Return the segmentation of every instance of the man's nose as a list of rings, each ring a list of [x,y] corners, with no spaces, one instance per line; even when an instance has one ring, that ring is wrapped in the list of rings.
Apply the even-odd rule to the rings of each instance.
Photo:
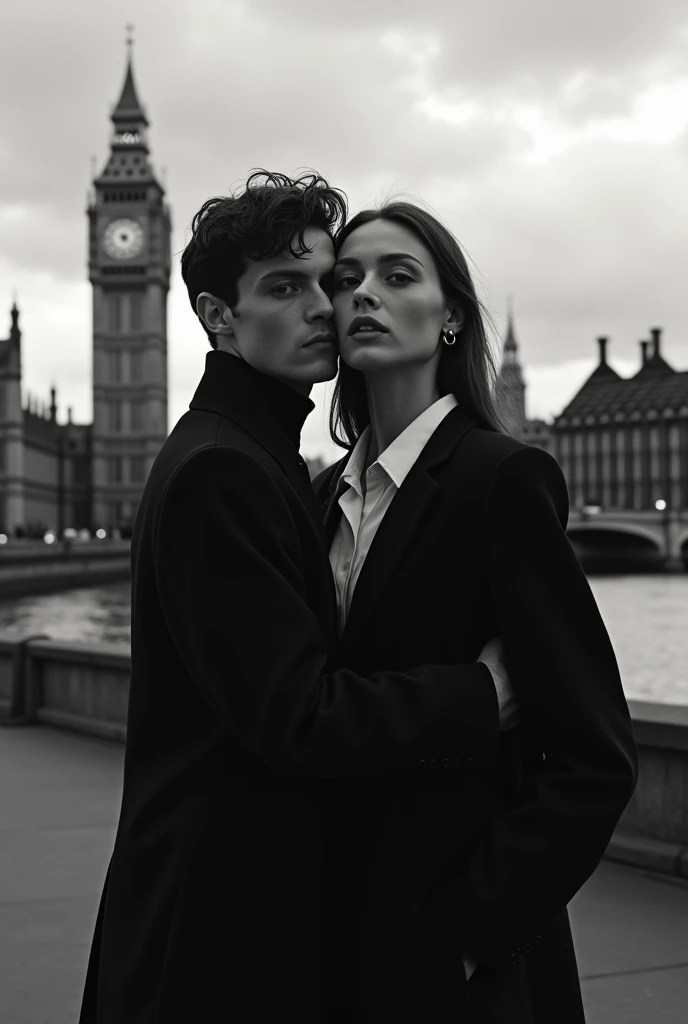
[[[329,319],[333,317],[334,311],[330,297],[324,292],[322,292],[315,307],[312,312],[312,317],[315,319],[320,318]]]

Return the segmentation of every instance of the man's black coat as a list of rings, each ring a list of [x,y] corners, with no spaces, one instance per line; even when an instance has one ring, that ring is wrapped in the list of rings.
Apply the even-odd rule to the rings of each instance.
[[[501,737],[499,770],[488,793],[473,784],[450,742],[436,754],[422,775],[374,779],[364,788],[345,784],[329,804],[328,872],[342,880],[329,948],[332,961],[351,978],[351,1020],[370,1022],[482,1022],[492,1024],[578,1024],[585,1019],[566,905],[596,868],[636,784],[637,750],[613,650],[584,573],[567,538],[568,493],[560,467],[548,453],[484,428],[457,406],[439,425],[395,496],[375,536],[358,580],[337,656],[339,663],[364,674],[434,661],[450,664],[473,661],[491,636],[502,637],[507,668],[520,708],[520,725]],[[324,513],[328,549],[341,515],[336,489],[346,458],[317,476],[314,485]],[[468,950],[480,963],[467,984],[459,955]]]
[[[122,801],[115,842],[99,906],[81,1008],[80,1024],[265,1024],[280,1019],[309,1024],[365,1019],[343,1011],[349,989],[358,985],[334,960],[342,892],[359,863],[342,861],[337,845],[343,833],[331,807],[361,808],[346,841],[357,855],[367,856],[375,810],[388,816],[388,793],[427,794],[413,829],[447,802],[447,786],[462,798],[455,811],[464,820],[465,793],[478,809],[493,806],[500,747],[497,698],[488,668],[474,661],[488,635],[467,624],[463,664],[444,663],[445,648],[434,647],[431,662],[419,669],[398,655],[387,637],[392,669],[380,662],[372,674],[336,667],[336,605],[321,516],[298,445],[300,428],[314,403],[223,352],[212,352],[190,408],[167,438],[152,468],[137,516],[132,544],[131,674]],[[630,787],[626,719],[620,706],[617,732],[592,747],[590,757],[620,806]],[[405,919],[417,910],[417,879],[409,878],[391,913]],[[469,603],[473,577],[453,581],[451,591],[457,613]],[[434,864],[442,837],[431,829],[420,866]],[[609,651],[598,639],[600,649],[607,688],[614,687]],[[593,859],[615,813],[607,811],[598,830]],[[531,933],[509,927],[499,949]],[[382,889],[396,865],[376,861]],[[411,628],[421,632],[436,598],[428,594],[428,608]],[[462,941],[458,911],[453,926],[457,957]],[[480,936],[469,928],[470,946],[481,952]],[[448,844],[458,818],[446,823]],[[451,616],[451,632],[463,627]]]

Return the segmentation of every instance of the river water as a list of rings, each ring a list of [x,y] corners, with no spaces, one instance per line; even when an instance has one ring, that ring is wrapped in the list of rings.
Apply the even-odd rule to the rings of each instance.
[[[588,579],[616,653],[627,698],[688,705],[688,574],[639,574],[635,575],[590,575]],[[42,633],[60,641],[105,642],[128,646],[130,639],[130,585],[127,581],[55,593],[0,601],[0,632],[21,636]]]

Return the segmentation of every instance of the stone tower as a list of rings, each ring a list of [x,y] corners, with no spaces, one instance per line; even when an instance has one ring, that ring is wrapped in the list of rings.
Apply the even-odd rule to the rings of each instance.
[[[111,529],[132,524],[150,467],[167,435],[167,296],[169,291],[171,218],[164,191],[151,166],[147,136],[148,120],[136,92],[132,64],[132,40],[129,36],[126,73],[121,95],[111,115],[113,127],[108,160],[102,173],[94,179],[89,200],[89,277],[93,290],[93,527]]]
[[[0,342],[0,533],[13,534],[16,528],[24,526],[25,515],[23,417],[21,394],[21,333],[19,325],[19,311],[14,301],[11,311],[11,324],[9,337]]]
[[[512,302],[509,298],[507,331],[503,349],[503,359],[498,376],[499,399],[498,405],[509,434],[515,437],[521,437],[526,424],[525,407],[525,384],[518,356],[518,347],[514,331]]]

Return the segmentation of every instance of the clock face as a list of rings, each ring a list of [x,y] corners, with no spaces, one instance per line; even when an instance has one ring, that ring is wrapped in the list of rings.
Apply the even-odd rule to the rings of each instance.
[[[117,259],[130,259],[140,254],[143,248],[144,236],[143,228],[138,221],[128,218],[122,218],[111,221],[107,226],[103,234],[103,248],[110,257]]]

